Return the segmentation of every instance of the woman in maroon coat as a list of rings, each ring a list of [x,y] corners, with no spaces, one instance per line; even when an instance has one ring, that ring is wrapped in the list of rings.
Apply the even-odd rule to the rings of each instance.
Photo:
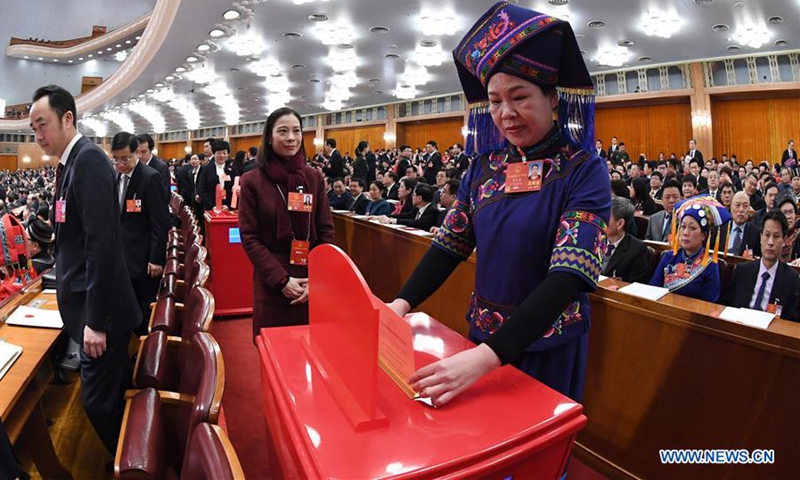
[[[333,243],[334,229],[323,178],[319,173],[307,165],[303,144],[301,119],[298,113],[288,107],[273,111],[267,119],[257,160],[258,168],[241,176],[239,216],[240,232],[244,248],[254,268],[253,336],[263,327],[308,324],[308,290],[307,267],[303,262],[303,255],[291,254],[293,247],[302,249],[303,242],[308,242],[310,250],[323,243]],[[313,195],[312,212],[289,211],[290,195],[293,191]]]

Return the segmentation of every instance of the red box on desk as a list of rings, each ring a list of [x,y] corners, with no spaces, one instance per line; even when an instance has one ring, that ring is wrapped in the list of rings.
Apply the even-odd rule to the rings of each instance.
[[[259,350],[272,475],[276,478],[332,478],[355,479],[382,478],[514,478],[518,479],[559,478],[567,462],[576,434],[587,423],[581,406],[514,368],[506,366],[492,372],[443,407],[435,409],[412,400],[380,369],[354,375],[331,367],[336,361],[320,362],[312,345],[324,339],[310,340],[314,330],[314,317],[310,326],[263,329],[257,340]],[[411,324],[416,368],[474,346],[471,342],[424,314],[412,314],[405,319]],[[341,399],[339,381],[347,380],[363,383],[362,390],[374,389],[374,404],[364,428],[353,425],[352,412]],[[342,268],[336,268],[330,279],[337,278],[338,288],[351,292],[358,289],[342,277]],[[314,251],[310,260],[310,293],[325,289],[313,278]],[[369,348],[369,339],[357,339],[358,334],[349,338],[357,348]],[[334,304],[325,301],[328,310],[357,299],[341,298]],[[346,344],[330,351],[346,352]]]
[[[225,316],[252,315],[253,295],[253,268],[243,248],[239,232],[237,212],[228,210],[219,210],[215,208],[205,212],[205,245],[208,251],[209,262],[211,266],[211,274],[207,287],[214,296],[216,308],[215,315]]]

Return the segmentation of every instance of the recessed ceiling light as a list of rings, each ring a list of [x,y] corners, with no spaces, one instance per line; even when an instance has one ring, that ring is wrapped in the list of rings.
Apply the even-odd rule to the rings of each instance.
[[[729,31],[730,27],[728,25],[722,24],[717,24],[711,27],[714,32],[725,32]]]
[[[184,67],[177,67],[175,70],[175,72],[180,73],[186,72],[186,68]]]
[[[437,91],[429,91],[425,93],[428,95],[436,95],[440,93]]]
[[[93,54],[89,54],[88,57],[88,58],[92,58],[93,56]]]
[[[292,39],[301,38],[302,36],[302,34],[295,32],[288,32],[283,34],[283,37]]]
[[[783,17],[779,16],[773,16],[768,18],[768,23],[771,24],[775,25],[779,25],[784,23],[784,21]]]
[[[737,1],[739,2],[735,2],[733,6],[735,10],[740,10],[744,9],[745,5],[745,3],[741,1]]]
[[[349,43],[344,43],[336,45],[341,49],[353,49],[354,47],[354,45]]]
[[[27,56],[22,57],[25,59],[29,59],[29,57]]]
[[[293,64],[292,66],[291,64],[291,68],[298,69],[303,69],[308,67],[304,64]]]
[[[621,40],[617,42],[618,46],[625,47],[629,47],[634,45],[634,42],[630,40]]]
[[[384,57],[388,59],[399,59],[400,57],[400,55],[395,53],[389,53],[384,56]]]
[[[131,40],[126,40],[125,42],[126,44],[130,44],[132,43]]]
[[[79,56],[78,61],[83,61],[84,59],[84,57],[80,57]]]
[[[385,92],[381,90],[375,90],[374,94],[375,93],[378,94],[382,94]]]
[[[211,49],[210,45],[206,44],[201,44],[197,46],[197,51],[201,52],[205,52],[210,50]]]
[[[60,60],[56,59],[52,59],[54,63],[55,62],[58,62]]]
[[[105,52],[101,51],[98,51],[97,54],[99,55],[101,55]]]
[[[576,39],[581,39],[585,38],[585,35],[581,34],[577,34],[575,35]]]
[[[584,50],[580,50],[580,52],[582,55],[586,55],[587,52]]]
[[[568,4],[568,1],[570,0],[548,0],[548,3],[552,4],[550,5],[560,6]]]
[[[38,57],[39,62],[40,61],[42,61],[45,59],[42,57]]]
[[[777,40],[773,43],[777,46],[785,46],[789,43],[785,40],[781,39],[779,40]]]
[[[245,86],[238,86],[234,88],[239,91],[243,91],[247,89],[247,87]]]
[[[731,45],[727,47],[727,51],[732,52],[737,52],[741,50],[741,49],[739,46],[735,45]]]
[[[165,84],[160,82],[159,82],[155,84],[155,87],[160,88],[165,86]]]
[[[169,75],[165,77],[165,80],[168,81],[172,81],[176,78],[174,77],[175,76]]]
[[[308,17],[309,20],[313,22],[324,22],[329,20],[330,18],[327,14],[321,13],[318,13],[314,14],[310,14]]]
[[[432,40],[426,40],[420,42],[420,46],[425,47],[433,47],[437,46],[437,42]]]
[[[113,48],[110,47],[106,48],[106,51],[112,51],[112,49]]]
[[[387,33],[391,30],[387,27],[383,26],[374,26],[369,29],[370,32],[375,33]]]
[[[123,46],[120,44],[116,44],[116,48],[120,48]]]
[[[237,10],[231,9],[223,13],[223,18],[226,20],[230,21],[239,19],[241,17],[241,13]]]
[[[135,40],[140,40],[141,38],[141,36],[137,36],[136,35]]]
[[[143,94],[140,94],[136,96],[139,98],[143,98],[147,95]]]
[[[190,56],[186,58],[186,61],[190,63],[194,63],[200,60],[196,57],[194,56]]]
[[[229,70],[229,71],[234,72],[241,72],[241,69],[236,67],[231,67]]]
[[[381,82],[381,79],[377,78],[372,78],[367,81],[370,83],[374,83]]]
[[[387,48],[390,49],[397,49],[398,47],[398,46],[394,44],[391,44],[387,45]]]
[[[209,33],[209,36],[213,38],[217,38],[221,37],[225,35],[224,31],[218,28],[214,28],[216,29],[212,29]]]
[[[588,22],[587,25],[589,28],[596,29],[601,29],[606,27],[607,26],[607,22],[600,20],[595,20]]]
[[[312,78],[308,80],[310,83],[320,83],[320,80],[316,78]]]
[[[694,0],[697,5],[709,5],[713,3],[715,1],[713,0]]]
[[[641,62],[648,62],[652,61],[652,57],[646,56],[642,56],[637,59]]]

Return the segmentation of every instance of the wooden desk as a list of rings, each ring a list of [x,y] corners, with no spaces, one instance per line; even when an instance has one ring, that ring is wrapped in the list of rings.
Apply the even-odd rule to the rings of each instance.
[[[800,391],[800,324],[776,319],[766,331],[724,321],[711,315],[724,307],[671,293],[655,303],[603,288],[591,295],[592,321],[584,403],[589,424],[579,435],[574,452],[582,461],[614,478],[795,478],[800,470],[800,415],[797,410]],[[335,213],[336,243],[353,258],[372,289],[383,300],[392,300],[430,244],[430,239]],[[442,289],[419,308],[442,319],[451,328],[466,333],[464,317],[474,280],[475,256],[456,270]],[[658,450],[662,448],[775,449],[775,465],[661,465]]]
[[[61,464],[57,457],[47,428],[46,421],[40,402],[41,397],[53,378],[53,368],[50,352],[62,331],[54,329],[21,327],[6,325],[4,320],[20,305],[26,305],[34,300],[41,299],[47,301],[41,308],[55,310],[57,306],[55,295],[41,293],[41,280],[36,280],[20,293],[5,300],[0,306],[0,338],[23,348],[22,353],[0,382],[0,414],[12,443],[30,456],[43,478],[72,478],[70,474]]]

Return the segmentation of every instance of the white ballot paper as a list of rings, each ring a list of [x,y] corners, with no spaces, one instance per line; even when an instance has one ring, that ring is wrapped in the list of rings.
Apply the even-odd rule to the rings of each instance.
[[[730,321],[761,329],[767,329],[772,321],[775,319],[775,314],[746,308],[742,308],[726,307],[720,314],[719,318]]]
[[[24,306],[20,306],[6,319],[6,324],[11,325],[50,328],[54,328],[59,329],[63,327],[63,323],[60,314],[58,310],[46,310]]]
[[[667,288],[659,287],[638,283],[635,282],[619,289],[618,291],[623,293],[650,300],[656,301],[666,295],[669,291]]]

